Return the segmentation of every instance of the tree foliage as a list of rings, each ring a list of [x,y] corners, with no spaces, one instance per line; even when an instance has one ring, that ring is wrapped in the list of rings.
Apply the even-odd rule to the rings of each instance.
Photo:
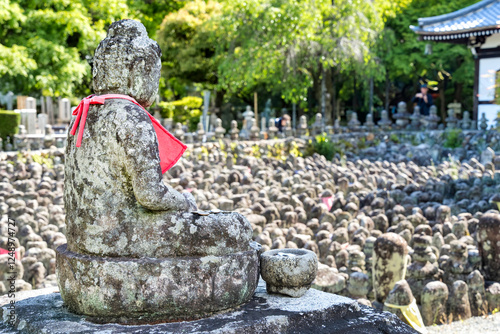
[[[198,1],[189,3],[177,12],[167,16],[162,24],[158,37],[164,52],[167,78],[171,84],[189,81],[199,84],[204,88],[214,87],[231,95],[245,97],[264,86],[268,91],[278,92],[285,101],[293,103],[305,103],[309,90],[319,83],[325,71],[334,68],[346,68],[355,64],[366,64],[371,58],[370,49],[385,20],[393,15],[402,2],[384,1],[341,0],[333,2],[328,0],[226,0],[219,3]]]
[[[472,54],[465,45],[452,44],[440,42],[420,41],[409,26],[418,24],[418,18],[433,16],[449,13],[468,6],[479,1],[475,0],[461,0],[446,2],[435,0],[423,0],[421,1],[412,1],[397,17],[391,18],[387,22],[383,37],[379,41],[380,46],[379,55],[391,81],[399,85],[400,89],[405,87],[410,88],[410,92],[400,94],[400,99],[408,99],[417,87],[419,80],[430,80],[439,82],[439,88],[444,95],[446,88],[451,88],[447,97],[448,102],[456,99],[465,104],[465,108],[472,108],[472,88],[474,77],[474,68]],[[427,44],[431,45],[432,54],[426,54],[425,49]],[[445,88],[445,82],[449,82],[449,86]]]
[[[160,25],[164,18],[167,14],[178,10],[186,4],[187,0],[127,0],[127,3],[135,18],[141,21],[145,26],[151,39],[155,39]]]
[[[51,0],[47,1],[13,0],[0,0],[0,37],[0,74],[3,78],[0,90],[4,91],[11,90],[20,94],[26,94],[54,96],[72,96],[85,90],[80,87],[86,77],[89,84],[90,68],[86,58],[90,57],[97,44],[105,35],[105,27],[114,21],[128,16],[128,8],[124,0]]]
[[[434,0],[221,0],[45,0],[0,0],[0,92],[11,90],[18,94],[62,96],[81,96],[90,92],[91,77],[89,61],[111,22],[125,18],[137,18],[145,24],[150,36],[157,39],[163,51],[163,73],[160,86],[163,97],[168,100],[179,99],[197,90],[207,89],[216,91],[219,107],[224,95],[226,101],[242,100],[250,101],[254,92],[258,91],[260,102],[272,97],[286,104],[297,103],[302,110],[319,108],[323,81],[329,97],[326,102],[329,109],[355,108],[368,112],[368,90],[371,77],[374,81],[374,104],[383,107],[387,90],[391,104],[412,98],[419,80],[430,80],[438,82],[441,106],[455,99],[463,103],[465,109],[472,108],[473,57],[465,46],[420,41],[409,26],[417,24],[418,18],[448,13],[470,5],[479,0],[460,0],[449,2]],[[426,44],[432,44],[432,54],[424,54]]]
[[[218,81],[217,65],[221,56],[215,54],[216,45],[219,41],[215,38],[215,34],[207,23],[212,17],[220,15],[222,6],[218,3],[210,0],[206,2],[201,0],[197,0],[187,3],[180,11],[166,15],[156,36],[162,51],[164,60],[162,69],[167,81],[167,86],[178,94],[185,94],[186,88],[191,85],[200,85],[204,88],[214,88]],[[163,95],[167,98],[172,96],[172,92],[164,91]]]

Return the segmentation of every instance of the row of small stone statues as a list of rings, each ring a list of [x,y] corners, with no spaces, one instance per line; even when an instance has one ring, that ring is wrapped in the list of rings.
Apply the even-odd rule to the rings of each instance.
[[[397,107],[397,112],[392,116],[396,121],[394,125],[389,118],[387,110],[382,110],[381,115],[381,120],[375,126],[372,113],[367,115],[365,124],[362,126],[358,119],[356,112],[352,112],[348,124],[349,131],[356,131],[365,130],[372,131],[378,128],[385,131],[393,129],[402,130],[421,130],[450,129],[477,130],[475,122],[471,119],[470,112],[464,110],[462,119],[458,119],[454,109],[448,109],[447,113],[448,117],[445,120],[447,125],[439,124],[441,119],[437,114],[437,108],[434,104],[430,107],[429,116],[421,115],[419,106],[414,106],[413,114],[407,113],[407,104],[404,102],[400,102]],[[481,130],[487,130],[488,126],[488,121],[484,113],[478,123]]]
[[[37,150],[45,148],[47,149],[55,145],[58,148],[64,148],[66,140],[62,135],[56,136],[52,127],[52,126],[47,124],[45,127],[45,134],[43,137],[37,136],[31,136],[27,134],[27,131],[24,125],[19,125],[18,134],[14,136],[13,141],[8,135],[4,143],[1,137],[0,139],[0,152],[4,149],[7,151],[16,151],[33,150]]]
[[[273,118],[268,120],[268,126],[266,127],[266,117],[261,118],[261,127],[256,126],[255,118],[244,119],[241,131],[236,120],[231,121],[231,128],[228,136],[233,140],[252,140],[284,138],[295,136],[302,138],[319,135],[324,132],[330,134],[347,132],[370,131],[380,130],[385,131],[394,130],[407,130],[444,129],[444,124],[438,125],[440,118],[437,114],[437,106],[431,106],[429,116],[420,115],[419,106],[414,106],[414,114],[406,113],[406,102],[400,102],[397,109],[397,113],[392,116],[396,121],[395,125],[389,118],[387,110],[382,110],[381,119],[376,126],[371,113],[366,116],[366,121],[362,127],[356,112],[351,112],[348,127],[341,127],[338,118],[333,126],[325,126],[321,113],[316,113],[314,123],[309,127],[306,115],[301,116],[297,127],[294,131],[289,121],[280,132]],[[56,139],[51,125],[45,125],[45,134],[43,138],[29,136],[24,125],[19,125],[19,131],[12,142],[8,137],[4,146],[0,137],[0,150],[5,149],[6,151],[49,148],[53,145],[57,147],[64,147],[66,141],[60,136]],[[187,143],[201,142],[217,140],[224,138],[227,131],[222,125],[222,121],[219,117],[215,123],[214,132],[206,132],[201,121],[198,125],[197,130],[193,133],[187,132],[181,123],[176,123],[173,133],[177,138]],[[453,129],[460,128],[464,130],[475,130],[475,122],[471,119],[469,111],[464,111],[462,120],[457,118],[453,109],[449,109],[446,121],[446,129]],[[488,121],[483,113],[479,123],[479,128],[487,131]],[[500,123],[499,117],[496,123]]]
[[[300,137],[316,136],[324,132],[328,134],[363,131],[374,131],[378,129],[385,131],[393,129],[398,130],[407,130],[444,129],[444,125],[438,125],[441,119],[437,114],[436,106],[430,107],[430,115],[426,116],[420,115],[419,107],[415,106],[413,115],[406,113],[406,102],[399,102],[397,112],[392,117],[397,120],[395,124],[389,119],[387,110],[381,111],[381,119],[376,126],[372,114],[368,114],[363,127],[358,119],[356,111],[351,113],[347,128],[340,126],[340,121],[336,120],[334,126],[325,126],[321,113],[316,113],[314,123],[309,127],[306,115],[301,115],[297,129],[292,129],[290,122],[283,126],[281,133],[276,126],[274,118],[269,120],[266,128],[266,117],[261,118],[261,127],[256,126],[255,118],[245,119],[241,131],[236,120],[231,121],[231,128],[228,136],[233,140],[252,140],[282,138],[295,136]],[[226,130],[222,125],[222,120],[217,118],[213,132],[206,132],[202,123],[199,123],[196,132],[187,134],[181,123],[177,123],[174,130],[174,135],[187,143],[199,142],[222,139],[226,136]],[[453,129],[460,128],[464,130],[475,130],[475,122],[471,119],[469,111],[464,111],[462,120],[457,118],[453,109],[449,109],[446,121],[446,129]],[[479,121],[479,129],[487,130],[488,122],[484,113]]]

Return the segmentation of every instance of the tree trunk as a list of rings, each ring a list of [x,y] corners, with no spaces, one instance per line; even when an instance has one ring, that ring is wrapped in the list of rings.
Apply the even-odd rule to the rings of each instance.
[[[463,104],[463,98],[462,94],[463,90],[463,83],[455,83],[455,87],[454,100],[458,102],[462,103],[462,109],[466,108],[465,107]]]
[[[220,90],[222,91],[216,91],[215,98],[215,107],[220,109],[222,107],[224,98],[226,91],[224,90]]]
[[[390,85],[389,74],[387,70],[386,71],[385,93],[385,109],[387,112],[389,108],[389,104],[390,98],[389,100],[390,89]]]
[[[447,80],[446,76],[443,81],[441,83],[441,87],[439,92],[440,100],[441,100],[440,107],[441,110],[440,111],[442,121],[444,124],[446,117],[447,114],[446,109],[445,92]]]
[[[356,74],[354,70],[353,73],[353,97],[352,108],[355,113],[357,110],[358,105],[357,104],[357,87]]]
[[[331,92],[332,114],[332,118],[334,122],[339,116],[339,111],[337,107],[337,100],[336,89],[338,72],[335,68],[335,70],[332,69],[332,77]]]

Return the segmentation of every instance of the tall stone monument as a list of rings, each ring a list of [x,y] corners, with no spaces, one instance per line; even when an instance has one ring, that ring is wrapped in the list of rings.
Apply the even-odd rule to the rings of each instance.
[[[70,121],[71,119],[71,105],[70,100],[66,98],[63,98],[59,100],[58,118],[59,122],[66,123]]]
[[[251,298],[257,286],[258,272],[258,252],[250,246],[252,226],[241,214],[230,212],[198,211],[192,195],[182,194],[163,183],[157,138],[151,119],[140,106],[123,99],[107,99],[103,105],[91,105],[84,125],[85,133],[80,147],[75,146],[76,136],[69,136],[66,148],[64,197],[68,243],[57,248],[57,277],[62,299],[68,309],[98,322],[143,323],[184,319],[194,319],[241,305]],[[123,94],[133,98],[143,107],[150,107],[158,90],[161,64],[161,50],[155,41],[149,39],[145,27],[135,20],[122,20],[112,24],[95,52],[93,71],[93,85],[96,94]]]

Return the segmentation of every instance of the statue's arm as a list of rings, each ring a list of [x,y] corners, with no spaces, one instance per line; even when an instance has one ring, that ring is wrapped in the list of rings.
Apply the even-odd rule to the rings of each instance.
[[[127,113],[117,113],[117,138],[119,145],[123,148],[125,155],[125,168],[127,173],[131,179],[134,194],[138,202],[147,209],[154,210],[187,210],[189,207],[189,203],[183,195],[171,187],[163,183],[159,156],[157,138],[151,121],[148,116],[140,107],[133,105],[126,105]]]

